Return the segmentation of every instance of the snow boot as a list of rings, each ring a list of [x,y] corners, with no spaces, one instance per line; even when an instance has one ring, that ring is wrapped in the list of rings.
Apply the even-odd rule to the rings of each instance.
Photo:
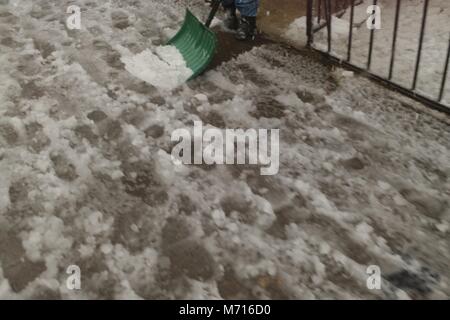
[[[239,27],[236,34],[236,39],[241,40],[254,40],[255,37],[257,32],[256,23],[256,17],[250,17],[242,16],[240,22]]]
[[[226,17],[224,23],[226,27],[227,28],[231,30],[237,30],[239,26],[239,20],[237,16],[236,10],[237,9],[233,6],[225,9],[227,10]]]

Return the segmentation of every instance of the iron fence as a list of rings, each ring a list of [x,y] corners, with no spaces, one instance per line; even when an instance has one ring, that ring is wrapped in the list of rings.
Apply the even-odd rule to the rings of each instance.
[[[395,13],[393,16],[392,42],[390,44],[389,63],[388,65],[387,76],[382,76],[373,72],[372,65],[374,50],[374,44],[378,30],[372,28],[369,33],[367,52],[367,62],[363,65],[357,65],[353,60],[353,51],[355,7],[362,4],[364,0],[307,0],[307,27],[308,47],[324,56],[333,62],[357,72],[362,73],[386,86],[423,103],[437,110],[450,114],[450,107],[444,100],[449,93],[446,89],[450,55],[450,29],[449,30],[448,45],[442,53],[446,58],[439,73],[443,75],[440,81],[439,92],[437,96],[432,96],[430,93],[417,90],[418,82],[422,65],[424,51],[423,47],[426,31],[427,19],[429,19],[429,14],[430,0],[423,0],[423,5],[421,14],[420,29],[417,35],[416,39],[411,39],[411,41],[417,40],[418,45],[414,63],[411,67],[414,71],[411,81],[411,86],[404,85],[393,80],[396,62],[398,47],[399,23],[402,13],[402,0],[395,0]],[[345,13],[349,14],[349,23],[346,52],[342,57],[333,53],[333,17],[342,17]],[[326,27],[326,49],[316,46],[315,39],[315,34]],[[380,3],[378,0],[374,0],[370,3],[376,6]],[[442,27],[450,28],[450,21],[449,25]],[[390,32],[383,29],[382,32]]]

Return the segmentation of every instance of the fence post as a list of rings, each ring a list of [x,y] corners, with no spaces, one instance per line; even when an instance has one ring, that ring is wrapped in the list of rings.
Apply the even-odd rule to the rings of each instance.
[[[371,29],[370,34],[369,51],[368,55],[367,68],[365,69],[370,70],[372,62],[373,47],[374,45],[375,30],[373,29]],[[378,2],[378,0],[373,0],[373,6],[377,6]]]
[[[414,77],[413,83],[412,90],[416,90],[418,78],[418,75],[420,67],[422,51],[427,20],[428,9],[429,5],[429,0],[425,0],[423,10],[423,14],[421,28],[420,36],[419,41],[419,45],[417,55]]]
[[[393,37],[391,51],[391,59],[388,80],[392,80],[393,76],[393,72],[394,68],[396,51],[397,39],[399,24],[400,13],[401,7],[401,0],[397,0],[395,17],[394,26]]]
[[[352,45],[353,37],[353,29],[355,5],[355,0],[350,0],[351,11],[350,14],[350,21],[349,34],[347,52],[347,61],[350,62],[351,58]]]
[[[331,53],[332,35],[332,15],[331,0],[326,0],[325,3],[325,12],[327,23],[327,36],[328,48],[327,52],[330,53]]]
[[[312,45],[313,41],[313,13],[312,15],[313,7],[313,0],[307,0],[307,46],[309,47]]]
[[[449,67],[450,53],[450,38],[449,40],[448,47],[445,65],[443,75],[440,92],[438,100],[440,102],[442,101],[444,97],[444,93],[446,85],[447,76]]]

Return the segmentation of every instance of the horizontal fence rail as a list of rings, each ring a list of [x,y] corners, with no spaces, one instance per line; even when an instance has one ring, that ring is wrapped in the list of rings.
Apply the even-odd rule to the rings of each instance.
[[[442,66],[442,73],[442,78],[438,80],[439,84],[439,94],[433,98],[432,93],[417,91],[421,68],[428,67],[423,63],[424,53],[424,40],[427,35],[426,28],[429,17],[430,0],[421,1],[422,8],[421,17],[418,21],[420,29],[416,37],[410,40],[417,42],[417,51],[411,69],[413,73],[410,86],[393,81],[397,63],[396,58],[399,50],[398,43],[400,32],[400,21],[402,17],[402,0],[392,0],[393,9],[391,17],[393,21],[392,40],[388,45],[390,51],[387,56],[389,60],[386,76],[381,76],[372,70],[374,54],[386,55],[386,52],[377,52],[374,45],[377,32],[392,32],[387,29],[376,30],[376,28],[371,28],[367,46],[367,59],[364,65],[355,63],[353,59],[356,55],[354,48],[355,7],[369,3],[362,0],[307,0],[307,44],[313,50],[319,53],[325,58],[332,62],[367,76],[390,88],[414,99],[434,109],[450,114],[450,106],[444,103],[445,98],[450,99],[449,94],[446,90],[450,56],[450,23],[442,28],[448,28],[448,45],[442,51],[442,57],[446,59]],[[349,25],[347,37],[346,53],[341,56],[334,53],[333,49],[333,19],[340,18],[347,13]],[[317,45],[315,35],[321,30],[326,30],[326,44]],[[383,4],[381,0],[370,0],[370,4],[375,6]],[[363,27],[360,22],[359,27],[366,28],[366,19]]]

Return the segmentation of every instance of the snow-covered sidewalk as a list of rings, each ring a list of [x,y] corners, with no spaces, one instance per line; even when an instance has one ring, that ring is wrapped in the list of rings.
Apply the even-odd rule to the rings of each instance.
[[[95,2],[88,0],[76,1],[83,10],[83,31],[66,30],[63,14],[71,1],[9,1],[22,4],[20,12],[0,0],[0,298],[258,298],[450,298],[449,200],[450,196],[450,134],[448,118],[427,113],[423,106],[344,71],[331,69],[278,44],[258,47],[174,90],[158,89],[140,80],[127,71],[118,48],[122,47],[135,54],[160,46],[181,24],[187,2],[198,15],[207,13],[201,1],[162,1],[150,0]],[[190,126],[197,121],[219,128],[280,128],[280,173],[264,177],[256,166],[175,166],[171,160],[171,131]],[[383,274],[382,290],[368,290],[366,268],[378,264]],[[78,264],[82,273],[82,290],[68,291],[66,268]]]

